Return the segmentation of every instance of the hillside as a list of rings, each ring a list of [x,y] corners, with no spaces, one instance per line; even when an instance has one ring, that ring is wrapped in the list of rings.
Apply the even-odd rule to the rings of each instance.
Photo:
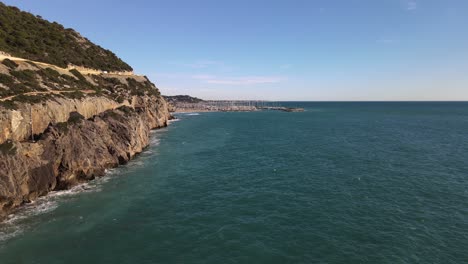
[[[15,7],[8,6],[0,2],[0,51],[6,52],[14,56],[32,60],[53,64],[65,68],[69,64],[108,71],[131,71],[132,67],[125,63],[112,52],[101,47],[91,42],[72,29],[67,29],[55,22],[52,23],[32,14],[22,11]]]
[[[145,76],[133,74],[132,68],[109,51],[90,42],[72,29],[65,29],[57,23],[51,23],[33,15],[0,3],[0,219],[19,206],[33,201],[51,191],[61,190],[105,174],[106,169],[126,163],[150,143],[150,130],[167,126],[167,121],[171,118],[167,104],[154,84]]]
[[[48,22],[37,16],[21,11],[15,7],[8,7],[0,2],[0,36],[0,51],[10,54],[0,53],[0,133],[0,145],[8,140],[15,140],[22,141],[42,134],[49,124],[55,124],[66,122],[71,112],[76,111],[84,117],[89,118],[108,110],[112,110],[122,106],[128,106],[132,108],[141,107],[142,103],[149,100],[164,101],[157,88],[146,76],[136,75],[131,71],[131,67],[116,57],[112,52],[103,49],[84,38],[78,33],[71,29],[64,29],[61,24]],[[72,67],[67,67],[70,63],[77,64]],[[103,69],[114,70],[105,72]]]
[[[170,103],[174,104],[179,103],[198,103],[203,102],[203,100],[195,97],[192,97],[188,95],[183,95],[167,96],[165,95],[164,97],[167,102]]]
[[[19,104],[24,103],[37,103],[55,97],[67,97],[73,99],[79,99],[86,95],[91,96],[99,96],[108,98],[121,103],[132,96],[159,95],[159,91],[151,81],[146,76],[107,74],[102,74],[94,75],[81,73],[75,69],[69,70],[57,67],[50,67],[42,65],[29,61],[13,61],[5,58],[0,64],[0,106],[9,109],[17,109]]]

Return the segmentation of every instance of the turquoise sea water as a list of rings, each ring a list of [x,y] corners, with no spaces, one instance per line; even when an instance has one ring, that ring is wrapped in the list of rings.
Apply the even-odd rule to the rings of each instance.
[[[468,263],[468,103],[291,103],[307,109],[302,113],[265,112],[245,113],[202,113],[198,115],[181,114],[178,121],[154,133],[151,146],[128,165],[111,171],[108,176],[66,192],[52,194],[29,206],[0,226],[0,263],[247,263]]]

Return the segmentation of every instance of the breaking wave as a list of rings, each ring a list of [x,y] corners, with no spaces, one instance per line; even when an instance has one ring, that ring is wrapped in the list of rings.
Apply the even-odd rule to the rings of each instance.
[[[116,175],[122,172],[122,169],[132,169],[144,166],[146,157],[154,155],[155,150],[151,148],[160,144],[160,138],[156,134],[163,131],[161,130],[154,130],[150,139],[149,147],[142,152],[143,156],[138,159],[131,162],[124,167],[106,170],[105,176],[97,178],[95,180],[75,186],[67,190],[57,191],[53,191],[44,196],[40,197],[36,200],[20,207],[9,215],[0,224],[0,245],[6,241],[19,235],[31,228],[38,220],[32,218],[52,212],[60,206],[60,204],[67,200],[84,193],[94,192],[98,192],[102,190],[102,186]]]
[[[94,181],[75,186],[67,190],[59,191],[54,191],[30,203],[21,206],[18,210],[7,216],[6,220],[0,223],[0,242],[2,242],[12,238],[22,233],[28,226],[29,218],[51,212],[56,209],[61,201],[68,197],[72,197],[83,193],[100,191],[101,190],[100,186],[111,178],[107,175],[114,174],[112,169],[105,176]]]

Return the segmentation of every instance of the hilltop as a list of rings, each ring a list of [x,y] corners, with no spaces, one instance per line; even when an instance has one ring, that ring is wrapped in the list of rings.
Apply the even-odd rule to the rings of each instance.
[[[69,64],[108,71],[131,71],[132,67],[117,57],[114,53],[95,44],[83,37],[73,29],[65,28],[61,25],[55,22],[50,22],[32,14],[22,11],[15,7],[8,6],[0,2],[0,51],[5,52],[17,57],[53,64],[64,68],[68,66]]]
[[[187,95],[183,95],[167,96],[165,95],[164,97],[168,103],[176,104],[177,103],[199,103],[204,101],[205,100]]]
[[[109,99],[119,104],[132,100],[133,96],[159,96],[159,91],[153,83],[145,76],[134,75],[131,67],[120,59],[113,53],[91,42],[72,29],[66,29],[61,25],[55,22],[50,22],[32,14],[22,11],[15,7],[8,6],[0,2],[0,108],[11,109],[20,109],[22,104],[35,104],[50,100],[59,98],[80,99],[91,96]],[[0,144],[3,137],[0,133]]]

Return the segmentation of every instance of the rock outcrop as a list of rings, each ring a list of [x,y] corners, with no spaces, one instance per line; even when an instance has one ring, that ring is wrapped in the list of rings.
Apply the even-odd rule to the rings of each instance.
[[[150,130],[166,126],[170,116],[166,102],[162,97],[154,96],[134,97],[134,107],[123,106],[114,110],[109,110],[91,117],[73,111],[66,123],[58,123],[49,125],[36,143],[29,142],[7,141],[0,150],[0,216],[4,215],[20,205],[31,201],[53,190],[65,189],[78,183],[93,179],[104,174],[106,168],[114,167],[127,162],[136,154],[142,151],[149,143]]]
[[[18,109],[4,109],[0,108],[0,145],[7,140],[22,141],[31,138],[31,130],[36,135],[40,134],[48,127],[50,123],[56,123],[65,122],[68,120],[70,112],[77,112],[84,116],[86,119],[108,110],[114,109],[123,105],[131,106],[132,104],[126,100],[122,104],[105,97],[90,97],[92,96],[79,99],[57,98],[52,99],[39,104],[24,104]]]

